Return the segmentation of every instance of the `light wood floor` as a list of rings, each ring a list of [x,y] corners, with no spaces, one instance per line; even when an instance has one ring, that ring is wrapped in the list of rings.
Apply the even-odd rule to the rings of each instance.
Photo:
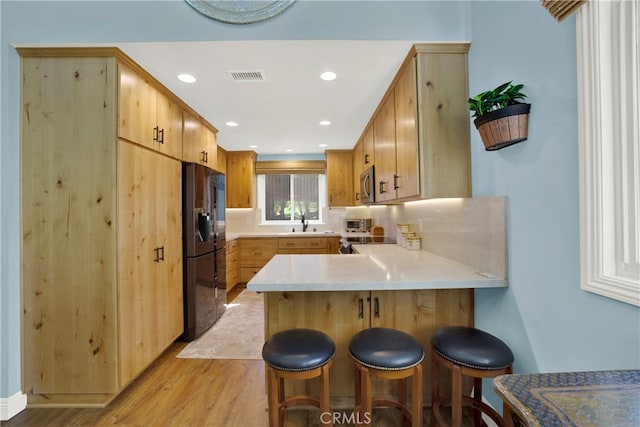
[[[175,356],[188,344],[184,342],[176,342],[151,366],[105,409],[26,409],[1,425],[7,427],[130,426],[159,426],[264,427],[268,425],[266,409],[264,363],[260,360],[220,360],[180,359]],[[289,412],[286,418],[286,427],[309,427],[319,425],[319,410],[298,410]],[[395,411],[382,409],[374,411],[373,427],[399,426]],[[425,408],[425,420],[429,420],[429,410]]]

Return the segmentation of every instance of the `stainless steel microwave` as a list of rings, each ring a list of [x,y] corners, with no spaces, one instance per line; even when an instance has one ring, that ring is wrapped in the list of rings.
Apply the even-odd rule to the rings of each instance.
[[[375,185],[374,170],[374,166],[369,166],[360,176],[360,200],[362,204],[371,204],[375,202]]]
[[[345,228],[347,232],[367,232],[371,229],[372,225],[372,218],[368,218],[364,219],[345,219]]]

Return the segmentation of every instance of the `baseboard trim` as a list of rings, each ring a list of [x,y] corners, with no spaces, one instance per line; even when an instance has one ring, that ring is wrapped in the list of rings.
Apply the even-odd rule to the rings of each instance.
[[[27,395],[21,392],[16,392],[13,396],[6,398],[0,398],[0,421],[6,421],[10,419],[17,414],[25,409],[27,405]]]

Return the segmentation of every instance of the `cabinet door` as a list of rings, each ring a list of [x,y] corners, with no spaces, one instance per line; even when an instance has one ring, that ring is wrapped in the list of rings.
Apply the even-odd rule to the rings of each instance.
[[[416,61],[415,57],[408,65],[395,88],[395,111],[396,117],[395,121],[396,129],[396,195],[398,199],[419,196],[419,174],[418,165],[419,161],[417,115]]]
[[[219,146],[217,148],[217,168],[216,168],[219,172],[225,174],[226,176],[227,170],[227,158],[226,151]]]
[[[373,126],[370,126],[366,131],[363,138],[363,142],[362,169],[363,171],[367,168],[375,164],[374,134]]]
[[[155,149],[176,159],[181,159],[182,151],[182,110],[178,105],[174,103],[167,97],[160,92],[156,92],[156,124],[157,130],[153,131],[157,134]]]
[[[118,209],[119,217],[118,240],[119,247],[118,276],[119,327],[120,345],[120,384],[125,385],[139,373],[155,358],[157,345],[156,316],[157,278],[156,258],[158,216],[156,205],[157,179],[157,154],[120,140],[118,178],[119,198]]]
[[[422,345],[425,352],[423,366],[425,401],[430,401],[430,386],[431,382],[430,367],[430,341],[437,328],[444,326],[473,326],[474,322],[473,305],[473,289],[444,289],[440,290],[373,291],[371,293],[371,327],[387,327],[399,329],[413,336]],[[389,390],[379,389],[378,392],[389,392]]]
[[[374,121],[374,141],[375,157],[376,161],[374,174],[376,183],[375,188],[375,202],[382,202],[392,200],[396,198],[396,193],[394,187],[394,178],[396,167],[395,101],[393,92],[384,103]]]
[[[121,63],[119,66],[120,73],[118,131],[118,136],[129,141],[154,149],[154,127],[156,127],[156,90],[140,77],[132,70]]]
[[[252,151],[227,151],[227,171],[226,178],[227,193],[226,195],[228,208],[253,208],[255,203],[256,187],[256,180],[255,169],[256,153]]]
[[[154,265],[157,271],[156,282],[156,301],[157,321],[156,328],[158,335],[156,351],[159,355],[184,331],[183,315],[182,220],[182,188],[181,184],[182,174],[181,162],[177,160],[161,155],[156,155],[157,179],[158,185],[156,190],[155,207],[157,214],[157,241],[156,245],[160,247],[161,260]]]
[[[353,153],[353,197],[354,205],[360,205],[360,175],[363,171],[363,149],[363,140],[361,139],[354,148]]]
[[[370,292],[344,291],[338,292],[268,292],[264,293],[265,301],[265,334],[267,338],[279,331],[286,329],[304,326],[324,332],[334,340],[336,347],[336,351],[330,371],[331,399],[352,398],[354,394],[353,387],[354,370],[353,362],[348,355],[348,343],[352,336],[359,331],[369,327],[368,296]],[[298,382],[287,387],[287,395],[299,394],[305,392],[317,395],[317,383],[313,381]]]
[[[183,114],[183,138],[182,157],[183,161],[202,164],[204,159],[204,153],[203,149],[204,145],[204,133],[203,126],[200,120],[185,111]]]
[[[212,130],[207,127],[203,127],[203,142],[204,160],[204,164],[212,169],[217,169],[217,141],[216,134]]]
[[[344,206],[353,206],[353,201],[352,193],[353,185],[353,159],[351,150],[326,150],[326,162],[327,202],[329,207]]]

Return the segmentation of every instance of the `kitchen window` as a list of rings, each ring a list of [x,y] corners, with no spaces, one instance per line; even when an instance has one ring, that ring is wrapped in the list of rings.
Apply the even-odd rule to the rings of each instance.
[[[640,52],[640,4],[635,1],[613,0],[605,2],[588,2],[577,14],[578,68],[578,105],[580,157],[581,283],[583,289],[640,307]]]
[[[326,205],[326,182],[324,174],[304,173],[300,174],[257,174],[258,194],[258,206],[261,210],[262,224],[298,224],[302,219],[302,215],[312,224],[322,223],[322,212]]]

